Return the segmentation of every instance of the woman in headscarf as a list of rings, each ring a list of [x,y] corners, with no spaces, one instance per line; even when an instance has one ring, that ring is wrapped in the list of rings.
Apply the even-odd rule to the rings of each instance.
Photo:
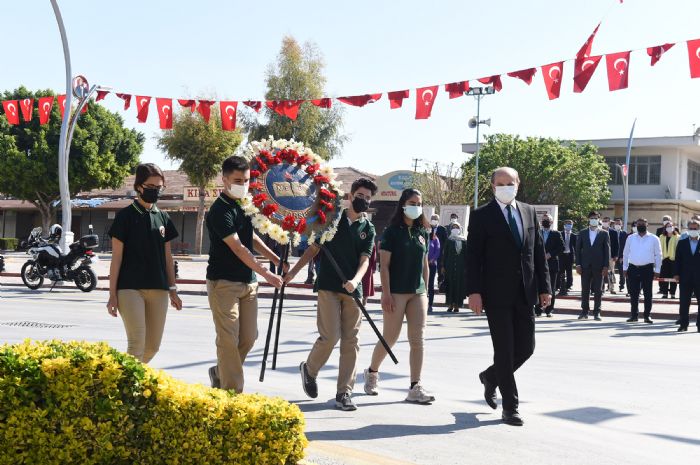
[[[446,287],[446,303],[448,306],[448,312],[458,312],[463,305],[466,297],[465,265],[466,243],[466,239],[462,234],[462,229],[459,223],[452,223],[449,227],[450,233],[446,242],[443,258],[443,273],[445,277]]]

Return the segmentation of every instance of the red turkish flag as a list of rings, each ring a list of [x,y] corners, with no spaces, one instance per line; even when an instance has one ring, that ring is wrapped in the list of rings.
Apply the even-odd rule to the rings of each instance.
[[[330,98],[321,98],[323,99],[319,99],[311,100],[311,103],[316,106],[320,108],[331,108],[332,106],[332,99]]]
[[[104,99],[109,92],[109,91],[102,90],[98,90],[97,92],[96,101],[100,101]]]
[[[383,94],[379,93],[377,94],[367,94],[358,96],[340,97],[339,96],[338,100],[346,104],[359,107],[362,107],[369,103],[373,103],[380,99]]]
[[[61,118],[63,120],[65,109],[65,107],[66,95],[62,94],[57,96],[57,100],[59,105],[59,109]]]
[[[156,98],[157,109],[159,116],[160,129],[172,129],[173,125],[173,119],[172,98]]]
[[[223,131],[231,131],[235,130],[236,126],[237,101],[220,101],[220,107],[222,127]]]
[[[496,92],[498,92],[502,90],[502,85],[501,76],[499,75],[493,75],[495,76],[485,77],[477,80],[483,84],[490,85],[488,84],[493,85],[494,88]]]
[[[132,95],[130,94],[117,93],[116,96],[120,98],[124,101],[124,110],[125,110],[129,109],[131,101]]]
[[[542,74],[547,92],[550,100],[556,99],[560,97],[564,63],[563,61],[542,66]]]
[[[396,91],[388,92],[388,96],[390,103],[390,108],[393,109],[401,108],[404,99],[409,97],[409,90],[403,90],[401,91]]]
[[[12,125],[17,125],[20,123],[18,101],[16,100],[9,100],[7,101],[3,101],[3,107],[8,123]]]
[[[461,82],[457,82],[445,84],[445,91],[449,93],[449,98],[452,99],[457,98],[463,96],[466,91],[470,90],[469,81],[463,81]]]
[[[135,96],[136,100],[137,116],[137,121],[144,124],[147,120],[151,98],[150,96],[139,96]]]
[[[47,97],[41,97],[38,102],[39,120],[41,125],[44,125],[48,123],[50,116],[52,107],[54,100],[54,96],[49,96]]]
[[[304,100],[286,100],[282,101],[267,101],[266,106],[282,116],[286,116],[294,121],[297,118],[299,109]]]
[[[627,88],[628,84],[629,69],[630,51],[625,52],[620,52],[606,55],[606,60],[608,76],[609,90],[614,91]]]
[[[580,49],[575,57],[578,59],[588,58],[591,54],[593,42],[597,33],[601,23],[599,23],[594,30],[587,40]]]
[[[593,56],[588,58],[578,59],[578,57],[575,61],[574,84],[574,92],[579,93],[583,92],[595,71],[602,57],[603,56]]]
[[[260,101],[244,101],[243,104],[251,108],[257,112],[261,111],[262,106],[262,102]]]
[[[33,105],[34,99],[24,99],[19,101],[24,121],[27,122],[31,121],[33,114]]]
[[[196,104],[196,100],[189,99],[178,99],[178,102],[182,107],[189,108],[191,113],[195,112]]]
[[[529,85],[532,83],[533,78],[536,73],[536,68],[530,68],[522,70],[513,72],[506,73],[508,76],[520,79],[524,82]]]
[[[208,124],[210,117],[211,110],[210,108],[216,101],[200,100],[199,99],[199,103],[197,107],[197,111],[203,118]]]
[[[700,77],[700,39],[687,41],[691,78],[696,78]]]
[[[664,53],[675,45],[674,43],[665,43],[667,44],[647,48],[647,53],[651,58],[651,66],[653,66],[660,60]]]
[[[431,115],[432,109],[439,87],[440,86],[430,86],[416,89],[416,114],[415,119],[428,119]]]

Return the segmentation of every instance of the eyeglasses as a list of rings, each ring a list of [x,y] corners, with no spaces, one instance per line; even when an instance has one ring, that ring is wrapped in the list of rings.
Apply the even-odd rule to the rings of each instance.
[[[161,185],[155,185],[145,184],[141,186],[146,189],[156,189],[159,191],[160,191],[164,190],[165,186]]]

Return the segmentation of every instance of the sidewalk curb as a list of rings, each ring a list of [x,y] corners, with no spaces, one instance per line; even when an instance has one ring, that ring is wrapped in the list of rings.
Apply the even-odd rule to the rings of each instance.
[[[357,449],[342,446],[334,442],[334,443],[322,441],[311,441],[306,450],[321,457],[330,459],[342,465],[415,465],[414,462],[403,461]],[[311,461],[301,460],[298,465],[315,465]]]

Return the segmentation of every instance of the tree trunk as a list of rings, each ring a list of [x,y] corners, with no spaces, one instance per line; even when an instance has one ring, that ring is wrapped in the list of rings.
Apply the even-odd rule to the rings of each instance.
[[[196,222],[194,251],[196,255],[201,255],[202,251],[203,233],[203,228],[205,212],[205,197],[206,191],[204,187],[199,187],[199,203],[197,213],[197,218]]]
[[[42,221],[42,236],[47,237],[49,234],[50,226],[55,222],[56,214],[56,208],[51,206],[51,201],[46,201],[39,198],[38,200],[32,202],[39,210],[41,215]]]

